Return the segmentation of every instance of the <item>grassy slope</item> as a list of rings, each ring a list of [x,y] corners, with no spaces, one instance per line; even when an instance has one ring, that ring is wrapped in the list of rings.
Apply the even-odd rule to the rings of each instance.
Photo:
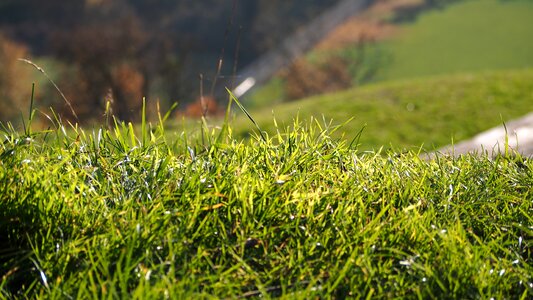
[[[295,102],[277,105],[272,108],[252,111],[252,114],[263,128],[270,132],[275,132],[273,121],[272,110],[279,124],[292,124],[292,119],[297,115],[302,119],[307,119],[311,116],[322,120],[322,115],[338,124],[344,122],[350,118],[355,118],[343,130],[348,138],[353,138],[365,124],[367,125],[360,140],[363,149],[369,149],[392,145],[396,147],[419,147],[423,144],[429,150],[457,141],[465,139],[508,120],[518,117],[532,110],[533,96],[533,69],[516,71],[503,71],[436,77],[428,79],[419,79],[384,83],[366,86],[342,92],[315,97]],[[237,119],[236,126],[238,134],[244,134],[246,129],[252,128],[244,117]]]
[[[431,10],[421,16],[412,24],[400,25],[402,34],[390,41],[380,43],[378,49],[390,58],[372,81],[392,80],[442,74],[502,69],[511,69],[533,67],[533,12],[533,2],[522,0],[510,1],[488,0],[471,0],[451,5],[443,10]],[[280,102],[285,87],[276,79],[248,96],[250,102],[258,105]],[[311,53],[309,57],[324,55],[320,53]],[[354,49],[343,49],[336,52],[343,53]]]
[[[450,6],[441,11],[431,11],[423,15],[413,24],[407,26],[402,34],[389,44],[389,50],[393,58],[391,65],[383,69],[382,79],[393,79],[468,71],[502,69],[533,67],[533,2],[520,0],[514,1],[484,0],[473,0],[458,3]]]
[[[413,154],[388,157],[372,154],[362,155],[318,132],[316,127],[300,128],[264,143],[251,141],[242,143],[224,138],[218,143],[202,146],[183,140],[174,145],[166,144],[157,131],[138,139],[126,125],[111,132],[105,130],[86,135],[82,131],[67,136],[59,130],[30,139],[13,132],[4,133],[0,150],[0,297],[97,299],[132,298],[140,299],[275,296],[306,299],[330,296],[339,298],[372,296],[379,298],[529,298],[533,297],[532,210],[533,161],[518,157],[492,160],[467,156],[456,159],[442,158],[437,161],[423,161]],[[188,144],[191,151],[182,150]]]

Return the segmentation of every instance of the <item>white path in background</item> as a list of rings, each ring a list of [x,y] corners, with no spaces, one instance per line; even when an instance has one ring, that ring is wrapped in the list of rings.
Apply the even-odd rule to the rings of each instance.
[[[447,146],[436,151],[445,154],[458,155],[468,153],[482,153],[482,151],[488,151],[488,153],[493,155],[505,152],[506,134],[509,147],[525,156],[533,156],[533,113],[529,113],[524,117],[505,123],[505,128],[503,125],[491,129],[481,133],[468,140],[452,145]]]

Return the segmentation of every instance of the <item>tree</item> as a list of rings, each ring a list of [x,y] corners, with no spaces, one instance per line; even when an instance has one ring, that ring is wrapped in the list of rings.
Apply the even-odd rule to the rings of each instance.
[[[0,33],[0,100],[2,103],[2,108],[0,111],[0,121],[12,121],[20,116],[19,114],[22,107],[27,107],[29,101],[31,89],[29,83],[31,82],[29,78],[29,70],[22,65],[17,59],[27,56],[27,50],[24,46],[14,42]]]
[[[97,21],[100,14],[93,18],[87,18],[87,21],[68,31],[58,32],[54,35],[53,44],[58,48],[54,51],[62,60],[68,60],[75,68],[78,84],[69,88],[67,92],[71,101],[77,113],[82,120],[90,119],[102,114],[105,106],[104,99],[110,90],[113,100],[113,111],[122,120],[135,120],[147,88],[142,63],[139,59],[146,42],[146,35],[134,15],[125,15],[119,19],[109,20],[102,22]]]
[[[211,0],[199,1],[177,0],[2,0],[0,4],[0,27],[10,37],[27,45],[33,55],[53,57],[71,66],[63,71],[64,77],[58,82],[76,108],[82,120],[95,118],[102,114],[104,98],[111,92],[114,103],[114,111],[121,119],[132,120],[140,113],[134,111],[139,107],[143,96],[160,95],[172,101],[191,102],[199,95],[198,73],[204,74],[206,86],[214,83],[219,57],[223,54],[223,68],[220,75],[225,76],[232,74],[234,64],[245,66],[270,47],[274,47],[289,33],[308,21],[337,0],[296,0],[292,1],[270,0]],[[240,40],[239,61],[235,63],[234,59],[236,51]]]

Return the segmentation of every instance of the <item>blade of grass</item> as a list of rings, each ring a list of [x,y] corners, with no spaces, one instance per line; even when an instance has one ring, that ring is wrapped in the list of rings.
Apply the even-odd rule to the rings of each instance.
[[[226,88],[226,90],[229,94],[232,100],[236,103],[243,113],[245,113],[245,114],[255,126],[259,132],[259,133],[261,137],[264,142],[267,142],[267,140],[263,132],[256,121],[253,118],[250,114],[228,88]]]
[[[40,67],[36,64],[30,60],[22,58],[17,59],[22,62],[26,63],[34,67],[35,68],[45,76],[50,83],[51,83],[61,96],[68,106],[72,114],[75,118],[76,120],[80,120],[79,119],[71,103],[66,97],[56,84],[54,80],[52,80],[46,72]]]

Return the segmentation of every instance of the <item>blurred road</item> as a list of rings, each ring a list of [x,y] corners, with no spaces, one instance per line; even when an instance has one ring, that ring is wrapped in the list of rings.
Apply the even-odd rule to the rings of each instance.
[[[481,133],[468,140],[460,142],[454,145],[450,145],[442,148],[437,151],[444,154],[448,154],[456,156],[467,153],[478,153],[487,152],[492,155],[505,152],[506,137],[507,135],[508,144],[510,148],[517,151],[523,155],[529,157],[533,156],[533,113],[530,113],[521,118],[513,120],[501,126],[496,127]]]

